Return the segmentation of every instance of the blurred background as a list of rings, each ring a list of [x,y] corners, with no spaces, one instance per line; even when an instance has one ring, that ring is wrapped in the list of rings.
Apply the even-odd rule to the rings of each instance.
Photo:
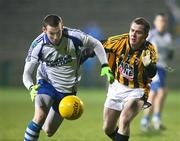
[[[175,51],[174,59],[169,64],[169,66],[174,69],[168,75],[168,87],[175,89],[179,88],[180,80],[178,74],[180,72],[180,68],[179,64],[180,60],[178,56],[180,49],[180,10],[178,9],[180,6],[180,1],[170,0],[154,0],[156,1],[148,0],[99,0],[54,0],[50,1],[44,0],[0,0],[0,43],[1,41],[0,50],[0,86],[23,86],[22,81],[22,74],[25,58],[29,47],[34,38],[41,33],[41,27],[42,19],[48,14],[54,13],[61,16],[64,21],[64,25],[73,28],[78,28],[90,34],[99,39],[103,39],[109,36],[117,34],[121,34],[129,31],[129,23],[136,17],[145,17],[152,24],[155,13],[164,12],[169,15],[169,30],[172,34],[174,39],[173,47]],[[88,61],[82,66],[83,75],[81,85],[85,87],[104,86],[104,79],[99,77],[100,70],[99,63],[96,59],[89,59],[92,61]],[[88,75],[88,79],[85,75],[84,72]]]

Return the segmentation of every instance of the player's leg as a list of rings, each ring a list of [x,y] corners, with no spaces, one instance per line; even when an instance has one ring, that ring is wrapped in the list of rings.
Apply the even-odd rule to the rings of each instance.
[[[57,130],[61,124],[63,120],[63,118],[59,115],[61,114],[57,113],[51,106],[51,108],[46,119],[44,124],[42,128],[48,137],[50,137],[54,135],[54,134]]]
[[[158,112],[161,113],[163,109],[164,103],[166,96],[167,92],[166,94],[166,89],[164,88],[159,88],[158,90],[158,94],[156,100],[155,101],[156,106],[157,105],[159,105],[154,108],[154,112]]]
[[[158,130],[161,129],[165,129],[163,125],[162,127],[161,119],[162,111],[164,104],[167,92],[166,93],[165,85],[166,75],[166,71],[162,68],[158,68],[158,73],[160,80],[159,86],[157,91],[157,95],[154,103],[154,113],[153,118],[154,128]]]
[[[150,118],[153,111],[154,100],[155,100],[156,95],[156,91],[152,90],[151,90],[147,101],[151,103],[153,105],[148,108],[144,110],[144,114],[142,119],[141,120],[141,124],[140,122],[141,126],[141,130],[146,132],[147,131],[149,130],[150,124]]]
[[[111,85],[109,86],[108,91],[107,97],[104,105],[103,120],[103,129],[106,135],[112,139],[114,141],[115,137],[117,133],[118,128],[117,124],[123,105],[122,101],[121,90],[123,90],[124,89],[120,87],[122,86],[116,81]]]
[[[33,119],[28,125],[26,129],[25,134],[24,141],[37,141],[39,137],[39,135],[41,128],[45,121],[46,117],[53,102],[52,98],[49,96],[45,94],[38,94],[35,99],[35,111]]]
[[[131,122],[135,117],[142,109],[144,102],[143,100],[137,99],[129,99],[124,106],[124,107],[120,115],[119,122],[119,128],[115,138],[115,141],[128,141],[130,133],[130,124]]]
[[[153,118],[154,128],[158,130],[162,128],[163,129],[164,129],[164,125],[163,127],[161,120],[161,116],[165,100],[166,96],[166,92],[165,88],[159,88],[158,92],[157,97],[155,100],[154,107],[154,113]]]
[[[120,111],[115,110],[105,107],[104,106],[103,119],[103,129],[106,135],[109,136],[113,141],[115,138],[115,136],[117,132],[118,126],[117,128],[117,123],[120,113]]]
[[[156,74],[152,81],[151,85],[151,89],[149,94],[148,101],[149,102],[153,105],[147,109],[144,110],[144,115],[141,121],[141,130],[146,132],[147,131],[150,129],[149,126],[151,113],[154,111],[154,106],[155,100],[157,96],[157,91],[160,85],[160,79],[158,73],[156,73]]]
[[[63,121],[64,118],[62,118],[59,112],[59,104],[63,97],[69,95],[73,95],[71,94],[63,93],[56,91],[54,91],[55,96],[54,99],[52,106],[49,112],[45,122],[43,126],[43,129],[47,136],[49,137],[53,136]]]

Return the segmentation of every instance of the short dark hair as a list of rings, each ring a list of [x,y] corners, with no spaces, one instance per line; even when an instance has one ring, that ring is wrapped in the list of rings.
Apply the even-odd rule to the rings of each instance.
[[[62,18],[56,15],[48,15],[44,18],[43,22],[43,26],[46,27],[48,25],[52,26],[53,27],[57,27],[59,24],[60,23],[62,22]]]
[[[157,17],[161,17],[168,20],[168,15],[167,15],[164,13],[157,13],[154,18],[155,21]]]
[[[167,17],[167,15],[165,13],[161,12],[159,13],[158,13],[154,16],[157,17],[158,16]]]
[[[150,29],[150,25],[148,21],[144,18],[142,17],[137,17],[139,18],[135,18],[131,23],[132,26],[132,23],[136,23],[137,24],[145,26],[144,27],[144,31],[147,35],[148,34]]]

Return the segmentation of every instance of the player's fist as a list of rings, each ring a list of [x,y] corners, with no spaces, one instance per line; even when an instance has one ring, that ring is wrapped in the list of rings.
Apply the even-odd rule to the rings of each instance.
[[[149,50],[143,50],[142,55],[142,60],[143,64],[145,67],[149,65],[151,63],[150,52]]]
[[[109,66],[104,66],[103,68],[102,66],[101,72],[101,76],[105,76],[106,74],[108,81],[112,84],[114,81],[114,77],[112,72]]]
[[[36,84],[36,85],[31,86],[30,90],[30,94],[32,102],[34,101],[35,97],[37,94],[38,88],[39,90],[40,85]]]

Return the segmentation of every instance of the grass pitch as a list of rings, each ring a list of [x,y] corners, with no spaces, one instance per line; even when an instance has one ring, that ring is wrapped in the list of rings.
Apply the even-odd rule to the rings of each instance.
[[[106,90],[100,89],[79,89],[78,96],[83,100],[84,104],[84,112],[81,118],[75,121],[71,121],[65,120],[64,121],[61,126],[57,132],[53,137],[49,138],[42,132],[41,133],[39,141],[110,141],[110,139],[105,136],[102,130],[102,117],[103,105],[106,95]],[[31,101],[30,97],[28,93],[25,89],[11,88],[1,88],[0,91],[0,141],[22,141],[23,139],[25,129],[28,123],[32,118],[34,110],[34,105]],[[176,141],[180,140],[180,96],[179,91],[170,91],[167,98],[164,110],[162,119],[166,126],[167,126],[167,130],[163,131],[153,131],[148,133],[144,133],[140,131],[139,126],[139,122],[141,117],[142,112],[136,117],[131,126],[131,136],[130,141]]]

